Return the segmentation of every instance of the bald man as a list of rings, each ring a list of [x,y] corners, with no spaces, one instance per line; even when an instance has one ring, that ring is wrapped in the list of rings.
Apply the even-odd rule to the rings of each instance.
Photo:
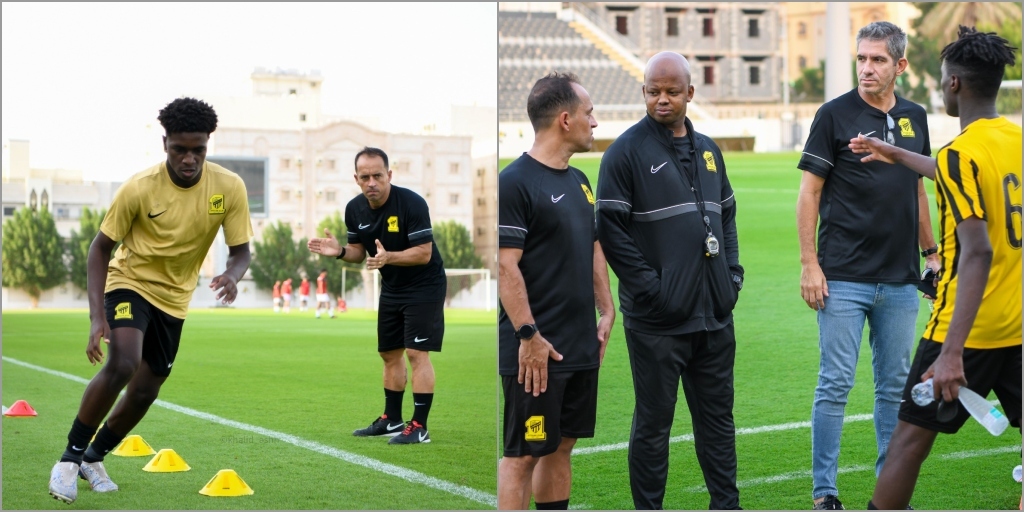
[[[711,139],[694,131],[685,111],[694,94],[688,62],[679,54],[664,51],[652,57],[646,67],[643,91],[648,115],[624,132],[608,149],[601,162],[598,184],[598,236],[608,261],[619,280],[619,297],[633,377],[636,402],[629,451],[630,484],[636,509],[662,509],[668,470],[668,446],[680,379],[693,422],[696,453],[710,494],[711,509],[736,509],[740,507],[736,478],[735,428],[733,418],[733,374],[735,343],[732,312],[743,282],[735,223],[736,205],[720,149]]]

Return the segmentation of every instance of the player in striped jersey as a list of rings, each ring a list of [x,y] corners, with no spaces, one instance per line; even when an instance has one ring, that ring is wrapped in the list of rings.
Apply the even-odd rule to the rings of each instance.
[[[865,160],[897,161],[936,181],[937,202],[940,215],[942,269],[937,280],[936,304],[917,351],[905,390],[897,427],[890,441],[888,459],[879,476],[869,509],[902,509],[907,506],[921,467],[939,432],[956,433],[970,415],[962,408],[948,423],[936,418],[938,401],[921,408],[909,399],[912,386],[933,377],[935,396],[946,402],[954,402],[962,385],[984,396],[994,390],[1011,424],[1021,428],[1022,263],[1021,246],[1022,129],[997,114],[995,102],[1005,66],[1014,64],[1013,50],[1004,39],[992,33],[983,33],[961,26],[958,40],[944,47],[941,86],[947,114],[960,118],[962,133],[939,151],[935,160],[859,137],[850,142],[854,152],[872,152]]]

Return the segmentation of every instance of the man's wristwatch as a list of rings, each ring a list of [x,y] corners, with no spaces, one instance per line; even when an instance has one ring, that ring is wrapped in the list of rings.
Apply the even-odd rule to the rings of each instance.
[[[737,289],[737,291],[741,290],[743,286],[743,279],[740,275],[734,274],[733,273],[732,278],[732,279]]]
[[[532,338],[537,332],[537,328],[535,324],[523,324],[519,329],[515,331],[515,337],[520,340],[528,340]]]
[[[342,246],[340,254],[336,257],[336,259],[341,260],[343,259],[346,253],[346,247]]]
[[[926,257],[930,255],[935,254],[938,252],[938,246],[936,245],[921,252],[921,257]]]

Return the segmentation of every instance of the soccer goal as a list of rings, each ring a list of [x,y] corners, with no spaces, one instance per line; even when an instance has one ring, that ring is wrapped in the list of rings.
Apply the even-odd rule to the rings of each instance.
[[[447,283],[446,308],[461,309],[480,309],[491,311],[496,303],[497,286],[492,280],[490,269],[445,269]],[[373,310],[378,310],[381,290],[381,276],[379,272],[373,272],[375,277],[372,281]]]

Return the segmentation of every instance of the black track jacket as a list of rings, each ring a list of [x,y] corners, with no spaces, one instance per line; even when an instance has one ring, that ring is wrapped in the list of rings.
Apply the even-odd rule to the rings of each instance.
[[[648,116],[624,132],[607,150],[601,162],[598,183],[597,230],[605,256],[619,280],[619,299],[625,327],[645,333],[670,335],[720,329],[732,322],[732,312],[738,297],[738,287],[731,276],[742,277],[735,220],[736,204],[720,149],[710,138],[695,132],[689,119],[685,120],[691,150],[689,171],[685,170],[673,144],[673,132]],[[719,256],[710,258],[705,255],[706,228],[701,213],[702,207],[721,246]],[[689,176],[696,169],[696,180]]]

